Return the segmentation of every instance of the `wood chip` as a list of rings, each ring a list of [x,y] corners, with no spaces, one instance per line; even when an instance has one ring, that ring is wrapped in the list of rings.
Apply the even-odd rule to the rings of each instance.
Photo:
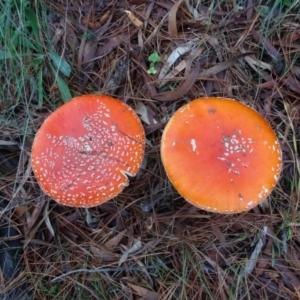
[[[131,11],[125,10],[125,12],[129,18],[130,20],[135,26],[140,27],[143,25],[143,22],[138,19]]]

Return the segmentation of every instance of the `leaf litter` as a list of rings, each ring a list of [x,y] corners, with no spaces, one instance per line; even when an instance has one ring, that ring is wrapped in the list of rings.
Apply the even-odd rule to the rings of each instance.
[[[279,6],[270,1],[215,2],[207,1],[155,1],[137,0],[125,2],[116,1],[73,1],[67,5],[59,1],[41,3],[35,8],[39,22],[47,22],[51,47],[44,47],[42,57],[48,57],[54,71],[48,66],[40,72],[47,101],[41,102],[32,89],[33,78],[27,82],[22,101],[12,102],[17,93],[14,84],[7,79],[3,85],[7,96],[14,105],[7,105],[6,99],[0,99],[0,210],[3,223],[1,235],[1,255],[6,257],[7,265],[0,264],[0,282],[4,295],[11,295],[16,287],[21,295],[37,299],[79,299],[79,289],[82,298],[117,299],[243,299],[298,299],[300,291],[299,223],[300,167],[299,159],[300,123],[299,109],[300,27],[297,21],[297,10],[287,5]],[[180,197],[168,181],[160,160],[159,151],[162,130],[176,109],[192,100],[205,96],[222,96],[235,98],[258,110],[268,121],[275,130],[282,146],[284,167],[280,182],[268,200],[268,205],[258,207],[248,212],[231,216],[208,213],[193,207]],[[146,159],[137,177],[131,179],[131,184],[114,200],[89,210],[89,218],[84,210],[59,206],[41,192],[31,172],[29,156],[34,134],[48,114],[70,97],[89,92],[105,93],[121,99],[135,109],[142,119],[147,135]],[[156,52],[161,60],[154,65],[157,72],[147,73],[150,67],[149,56]],[[28,44],[30,52],[34,53],[39,48]],[[39,27],[30,33],[36,38]],[[11,254],[16,248],[20,249],[17,256]],[[13,246],[10,239],[18,241]],[[7,62],[14,57],[7,55]]]

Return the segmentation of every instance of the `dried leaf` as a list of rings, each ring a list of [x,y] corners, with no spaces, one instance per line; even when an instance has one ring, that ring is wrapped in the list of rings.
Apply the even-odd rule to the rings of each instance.
[[[17,253],[22,249],[22,245],[20,241],[22,237],[16,228],[11,225],[5,221],[4,222],[5,218],[2,218],[0,226],[0,238],[1,242],[0,247],[0,272],[3,272],[3,277],[7,280],[11,280],[15,278],[19,275],[19,271],[18,266],[20,263],[21,256]],[[2,292],[0,291],[0,297]]]
[[[236,63],[236,61],[244,57],[256,53],[250,52],[248,53],[244,53],[236,56],[227,61],[220,63],[206,70],[201,71],[199,75],[199,77],[209,77],[215,75],[220,72],[227,69]]]
[[[201,13],[203,12],[199,13],[196,8],[192,6],[189,2],[189,0],[185,0],[185,4],[188,10],[198,22],[199,20],[203,21],[208,18],[206,17],[204,17],[206,16]]]
[[[149,125],[157,124],[157,121],[153,118],[153,114],[149,110],[142,102],[138,102],[138,103],[135,109],[135,112],[139,115],[143,122],[144,122]]]
[[[106,89],[107,93],[114,94],[115,92],[125,80],[126,78],[128,67],[128,58],[129,57],[125,56],[120,59],[119,59],[115,65],[115,67],[112,71],[112,74],[109,80],[106,85]]]
[[[284,81],[285,86],[286,86],[291,90],[299,94],[300,94],[300,82],[296,79],[295,78],[293,75],[289,75]]]
[[[289,261],[290,264],[296,269],[300,270],[300,261],[298,257],[298,255],[299,251],[298,251],[289,245],[288,244],[287,251],[287,257]]]
[[[96,265],[98,265],[102,263],[103,262],[115,262],[119,257],[120,256],[116,254],[108,251],[104,249],[101,249],[97,247],[93,246],[91,246],[90,249],[90,251],[93,256],[93,263]]]
[[[143,296],[147,295],[147,294],[151,293],[151,291],[145,288],[129,283],[126,284],[133,289],[136,293],[137,295],[142,297]]]
[[[50,221],[49,214],[49,202],[47,202],[47,206],[43,213],[44,215],[44,219],[47,227],[52,236],[51,238],[55,236],[55,232]]]
[[[119,46],[123,40],[120,36],[116,36],[118,37],[113,37],[106,43],[98,49],[97,53],[97,57],[100,56],[105,55],[109,53],[115,48]]]
[[[115,248],[120,242],[124,236],[125,234],[125,230],[124,230],[120,232],[115,236],[109,240],[104,244],[104,247],[110,250],[116,249]]]
[[[18,168],[16,176],[20,178],[21,178],[20,182],[13,194],[12,199],[14,199],[18,194],[21,190],[27,181],[31,174],[32,168],[31,163],[31,159],[28,159],[28,163],[26,169],[24,173],[22,172],[24,171],[19,168]]]
[[[139,299],[140,300],[157,300],[161,299],[159,294],[152,292],[150,292],[150,293],[146,295]]]
[[[119,266],[124,262],[126,261],[129,255],[135,252],[136,252],[142,248],[142,244],[140,238],[136,239],[135,238],[133,246],[124,252],[120,259],[118,263],[118,267]]]
[[[257,262],[259,256],[261,252],[264,245],[265,245],[265,241],[266,235],[268,229],[267,225],[266,227],[265,225],[262,233],[261,236],[258,241],[253,252],[252,253],[245,266],[245,268],[242,272],[242,274],[240,274],[241,278],[246,277],[250,274],[251,274]]]
[[[168,31],[171,36],[177,36],[177,21],[176,16],[177,18],[177,12],[179,7],[183,1],[184,0],[178,0],[173,6],[170,11],[169,13],[168,20]]]
[[[274,262],[274,268],[275,268],[281,272],[281,277],[286,285],[297,290],[299,290],[300,288],[300,281],[294,273],[284,265],[286,263],[281,259],[275,259]]]
[[[174,50],[172,52],[167,59],[165,63],[158,76],[158,79],[163,79],[166,75],[171,67],[179,57],[183,55],[192,49],[195,45],[196,41],[191,41],[187,43],[178,47]]]
[[[87,41],[86,40],[83,50],[82,56],[81,58],[79,54],[78,57],[78,65],[80,68],[82,62],[83,69],[86,71],[88,71],[92,70],[93,66],[94,66],[95,62],[96,53],[98,48],[98,44],[96,40],[91,39]]]
[[[272,65],[269,64],[259,60],[256,58],[254,58],[249,55],[244,58],[245,60],[252,68],[254,70],[257,72],[259,72],[259,71],[256,66],[257,66],[261,69],[269,69],[267,70],[272,71],[273,69]],[[242,47],[241,49],[244,54],[246,52]]]
[[[178,65],[168,73],[167,73],[163,79],[165,80],[162,83],[161,81],[161,86],[165,85],[167,82],[166,78],[167,79],[171,79],[175,77],[177,75],[183,70],[185,69],[187,65],[187,61],[185,60],[181,60],[183,61],[180,61]]]
[[[282,59],[282,56],[278,50],[272,45],[270,41],[260,35],[257,31],[253,29],[251,32],[253,37],[256,41],[256,42],[260,42],[264,45],[270,56],[274,58],[275,60],[279,60]]]
[[[225,246],[226,244],[226,240],[224,234],[223,234],[218,226],[215,226],[212,222],[211,227],[215,235],[221,244],[221,245]]]
[[[158,94],[152,97],[153,99],[163,101],[170,101],[179,99],[183,97],[192,87],[197,79],[199,73],[200,67],[200,61],[196,62],[194,67],[186,78],[184,82],[176,89],[174,91]]]
[[[40,216],[46,202],[45,203],[45,198],[41,199],[43,200],[38,201],[34,207],[34,209],[32,213],[28,219],[26,224],[27,224],[26,228],[25,229],[25,233],[27,236],[32,229],[34,224],[36,223]]]
[[[113,12],[111,15],[110,13],[108,20],[106,22],[101,28],[97,30],[97,34],[96,35],[98,41],[103,35],[104,34],[106,33],[111,23],[113,16]]]

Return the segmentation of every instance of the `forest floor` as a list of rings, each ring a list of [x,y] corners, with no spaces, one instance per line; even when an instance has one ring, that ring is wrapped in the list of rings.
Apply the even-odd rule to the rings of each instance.
[[[111,300],[128,299],[161,300],[204,299],[300,299],[300,160],[299,156],[300,136],[300,26],[299,1],[290,0],[192,1],[151,0],[113,1],[38,1],[7,0],[0,3],[0,61],[1,71],[0,114],[0,299],[107,299]],[[229,215],[207,212],[194,207],[178,194],[166,176],[160,157],[161,136],[166,123],[177,109],[194,99],[207,96],[233,98],[255,109],[266,119],[277,134],[282,151],[283,167],[279,182],[271,194],[262,204],[247,212]],[[141,169],[119,196],[99,206],[86,210],[59,205],[42,192],[33,174],[30,159],[32,142],[38,129],[49,114],[73,97],[90,93],[106,94],[119,99],[131,106],[141,118],[146,134],[146,153]]]

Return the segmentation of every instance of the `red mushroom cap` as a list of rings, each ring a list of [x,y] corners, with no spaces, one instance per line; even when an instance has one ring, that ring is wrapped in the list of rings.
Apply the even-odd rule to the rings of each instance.
[[[235,213],[248,210],[260,203],[269,195],[276,184],[281,171],[281,150],[276,135],[268,123],[254,110],[243,104],[232,99],[211,97],[195,100],[182,107],[172,116],[163,133],[161,145],[161,157],[168,177],[179,193],[192,204],[200,208],[210,211],[222,213]]]
[[[91,207],[96,206],[118,195],[129,182],[127,175],[134,176],[138,172],[144,155],[145,143],[145,134],[141,123],[134,110],[119,100],[104,95],[86,95],[74,98],[59,108],[48,117],[42,125],[35,138],[32,148],[32,167],[35,175],[43,191],[59,203],[65,205],[77,207]]]

